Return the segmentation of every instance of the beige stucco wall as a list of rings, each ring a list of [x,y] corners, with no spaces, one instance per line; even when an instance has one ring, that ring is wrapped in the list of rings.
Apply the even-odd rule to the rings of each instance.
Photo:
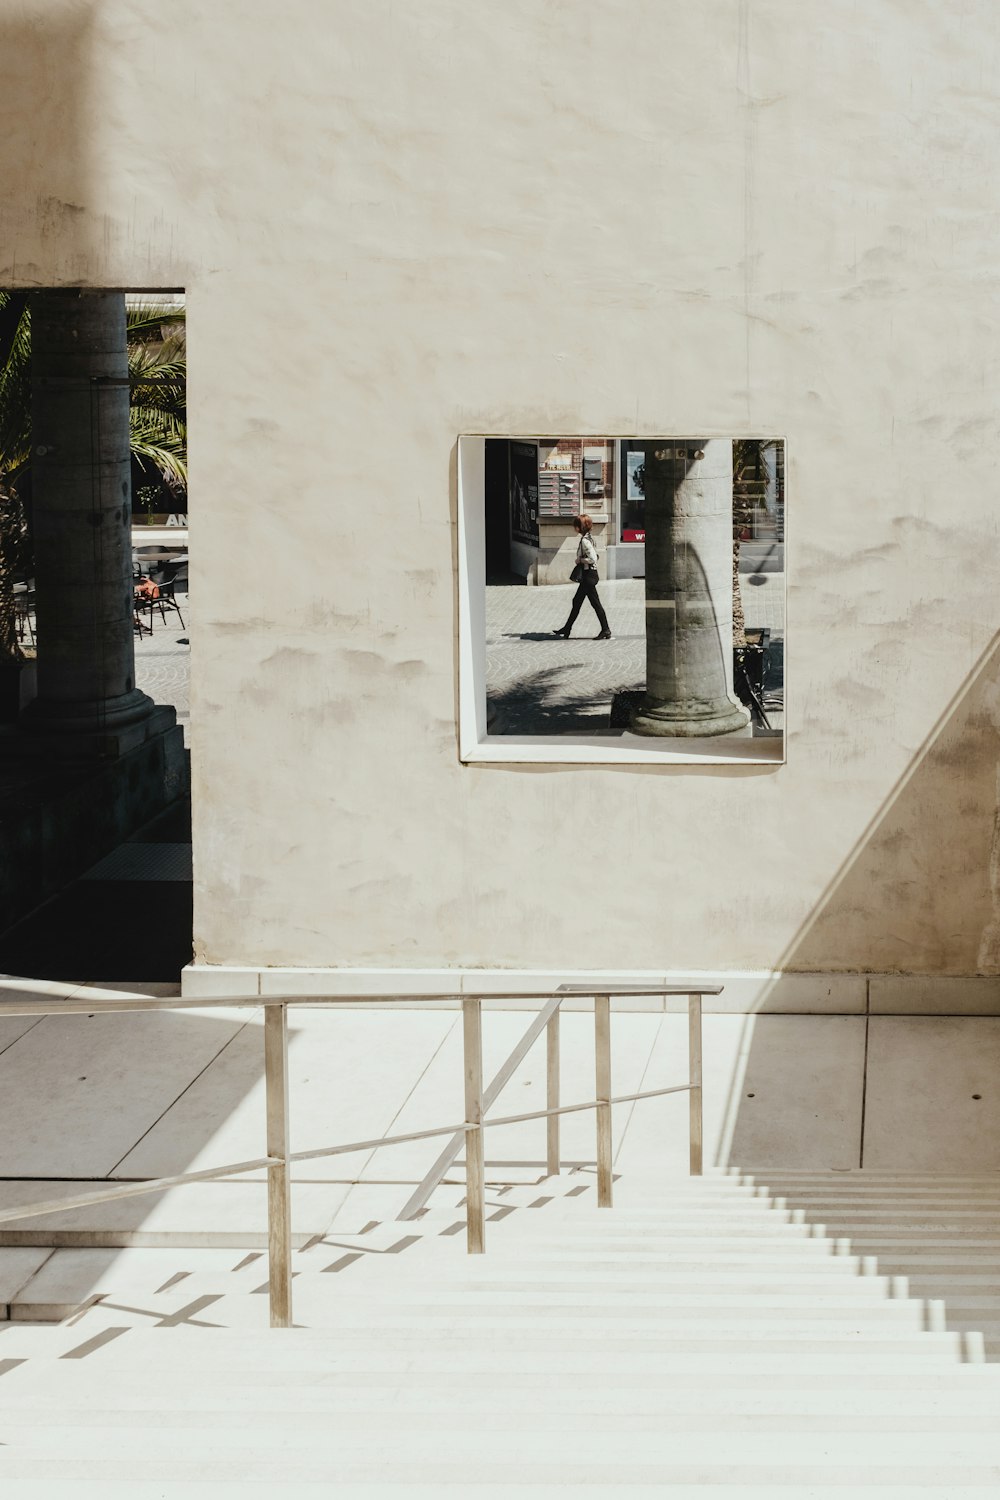
[[[964,973],[998,969],[990,879],[1000,708],[993,643],[1000,613],[998,482],[999,9],[993,0],[436,0],[250,0],[210,7],[200,0],[26,0],[1,16],[0,285],[90,284],[186,287],[190,316],[192,663],[196,955],[206,963],[894,969]],[[780,768],[546,769],[460,766],[456,742],[455,445],[459,432],[783,433],[788,438],[788,763]]]

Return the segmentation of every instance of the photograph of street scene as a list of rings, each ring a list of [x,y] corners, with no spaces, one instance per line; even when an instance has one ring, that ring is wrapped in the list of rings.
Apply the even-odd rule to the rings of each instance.
[[[485,442],[486,664],[487,733],[492,736],[576,736],[672,740],[677,751],[701,741],[759,740],[769,759],[783,759],[785,604],[785,452],[782,438],[645,437],[488,438]]]

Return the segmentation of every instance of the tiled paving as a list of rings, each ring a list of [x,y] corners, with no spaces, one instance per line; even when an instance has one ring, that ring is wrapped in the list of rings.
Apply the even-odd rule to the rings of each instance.
[[[179,593],[177,597],[185,623],[183,627],[178,617],[170,613],[164,622],[156,612],[153,617],[153,633],[135,637],[136,685],[159,704],[174,705],[178,721],[185,729],[185,739],[190,719],[189,690],[189,660],[187,595]]]
[[[571,584],[533,588],[501,585],[487,587],[487,701],[489,730],[492,734],[606,733],[612,699],[617,692],[642,690],[645,683],[645,613],[643,580],[603,581],[599,590],[613,634],[611,641],[594,641],[599,625],[589,605],[585,604],[568,642],[551,634],[565,623],[575,589]],[[741,581],[747,627],[770,627],[776,669],[783,658],[784,618],[784,574],[771,572],[744,576]],[[772,674],[766,699],[773,727],[781,727],[781,671]]]

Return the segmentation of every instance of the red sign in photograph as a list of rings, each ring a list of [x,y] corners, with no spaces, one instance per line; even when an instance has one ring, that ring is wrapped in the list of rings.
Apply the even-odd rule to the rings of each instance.
[[[631,529],[623,529],[622,538],[623,542],[635,542],[644,543],[646,536],[645,530]]]

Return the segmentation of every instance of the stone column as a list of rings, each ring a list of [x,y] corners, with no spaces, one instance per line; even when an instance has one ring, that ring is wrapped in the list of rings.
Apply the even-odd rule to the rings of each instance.
[[[157,710],[149,698],[135,687],[132,591],[129,401],[124,294],[115,292],[68,290],[33,293],[31,305],[32,363],[32,482],[38,650],[38,697],[25,714],[21,725],[70,753],[122,754],[174,720],[172,710]]]
[[[715,736],[745,729],[750,716],[733,697],[732,618],[732,441],[691,439],[645,444],[646,696],[633,716],[632,729],[639,734],[666,736]]]

